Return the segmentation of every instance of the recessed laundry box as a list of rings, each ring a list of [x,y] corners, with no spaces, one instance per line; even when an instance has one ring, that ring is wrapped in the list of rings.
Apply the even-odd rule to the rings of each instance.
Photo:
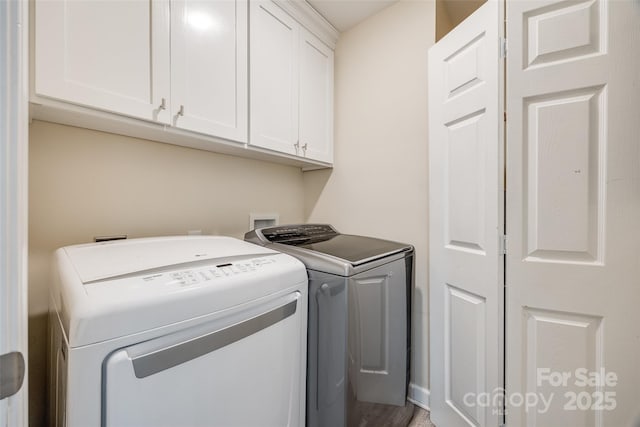
[[[235,239],[223,237],[191,236],[141,239],[64,247],[56,251],[51,300],[51,417],[54,425],[73,427],[249,426],[298,427],[304,424],[307,298],[307,275],[304,265],[293,257]]]
[[[309,278],[309,293],[307,391],[307,427],[337,427],[369,425],[395,427],[406,426],[411,420],[414,408],[406,399],[409,380],[411,294],[413,282],[413,246],[370,237],[342,234],[327,224],[302,224],[256,229],[246,234],[244,239],[296,257],[306,265]]]

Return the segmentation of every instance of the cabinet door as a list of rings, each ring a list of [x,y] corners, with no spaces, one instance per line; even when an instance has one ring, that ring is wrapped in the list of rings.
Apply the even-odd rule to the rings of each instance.
[[[242,142],[247,142],[247,117],[248,113],[247,84],[247,47],[248,21],[246,0],[218,0],[214,1],[178,0],[171,2],[171,73],[171,98],[172,124],[181,128]]]
[[[169,5],[167,1],[135,0],[118,1],[90,0],[62,0],[58,1],[38,1],[35,5],[35,94],[143,119],[169,123]]]
[[[333,151],[333,85],[334,55],[333,51],[313,35],[304,29],[301,29],[300,46],[300,57],[299,134],[301,153],[305,157],[329,163],[332,163]]]
[[[290,154],[298,154],[298,78],[299,74],[298,57],[299,26],[290,16],[271,2],[252,2],[250,6],[250,51],[251,121],[250,144]]]

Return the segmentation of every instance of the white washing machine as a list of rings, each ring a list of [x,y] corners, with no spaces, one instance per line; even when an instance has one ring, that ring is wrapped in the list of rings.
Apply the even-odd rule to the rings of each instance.
[[[298,427],[304,425],[307,300],[307,274],[304,265],[293,257],[232,238],[222,237],[190,236],[137,239],[59,248],[55,254],[51,301],[50,418],[56,426],[162,427],[191,426]]]

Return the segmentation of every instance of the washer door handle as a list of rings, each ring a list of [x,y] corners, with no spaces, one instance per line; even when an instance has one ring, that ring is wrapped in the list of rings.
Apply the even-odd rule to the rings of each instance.
[[[316,410],[322,410],[334,404],[344,390],[347,376],[347,314],[346,285],[343,280],[333,284],[323,283],[316,294],[317,308],[317,340],[315,344],[317,348],[317,380]]]
[[[14,395],[19,392],[24,381],[25,373],[25,363],[24,358],[21,352],[11,352],[0,356],[0,400],[7,398]]]

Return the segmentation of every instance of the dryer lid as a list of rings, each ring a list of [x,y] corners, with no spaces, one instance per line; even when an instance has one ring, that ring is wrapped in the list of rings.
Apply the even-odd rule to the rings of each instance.
[[[190,321],[198,322],[206,316],[233,308],[257,304],[266,298],[292,288],[303,289],[307,281],[307,273],[303,264],[291,256],[229,237],[207,236],[181,236],[130,240],[59,248],[55,254],[55,271],[51,295],[51,308],[57,312],[71,347],[83,346]]]
[[[235,256],[245,256],[273,254],[271,250],[232,238],[217,236],[177,236],[113,241],[103,243],[71,246],[64,248],[82,283],[88,283],[146,271],[188,263],[208,260],[233,258]]]

